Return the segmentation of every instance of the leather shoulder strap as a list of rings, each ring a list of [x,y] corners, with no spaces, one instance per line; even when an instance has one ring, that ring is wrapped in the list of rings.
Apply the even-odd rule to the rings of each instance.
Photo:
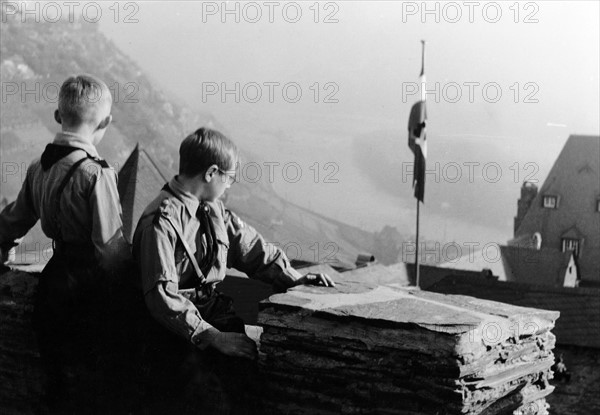
[[[56,220],[56,224],[58,228],[58,233],[60,236],[58,241],[62,240],[62,236],[59,217],[60,207],[60,202],[62,194],[67,184],[77,169],[89,156],[85,156],[87,157],[83,157],[74,163],[70,168],[59,185],[57,192],[55,196],[55,208],[54,213]]]
[[[189,245],[184,238],[181,230],[175,223],[168,209],[166,209],[161,206],[160,211],[161,216],[169,223],[174,230],[176,234],[178,239],[182,244],[187,255],[199,280],[200,284],[204,284],[206,280],[205,276],[202,272],[196,259],[194,254],[191,250]],[[168,199],[165,199],[166,202]]]

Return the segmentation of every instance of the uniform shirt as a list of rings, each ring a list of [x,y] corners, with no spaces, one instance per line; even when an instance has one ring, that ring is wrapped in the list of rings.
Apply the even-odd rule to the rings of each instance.
[[[41,159],[34,161],[28,169],[25,180],[16,200],[5,208],[0,215],[0,245],[3,249],[16,245],[15,240],[25,235],[30,228],[40,219],[43,231],[50,238],[79,247],[92,247],[102,269],[111,270],[121,265],[128,257],[129,249],[122,233],[122,215],[117,188],[117,179],[116,172],[100,159],[96,149],[86,137],[71,133],[62,132],[57,134],[52,144],[47,149]],[[69,150],[64,147],[77,148],[65,156],[53,162],[49,168],[45,169],[42,161],[54,144],[54,150]],[[73,164],[88,155],[92,157],[83,161],[65,187],[60,198],[59,207],[57,212],[57,191],[63,179]]]
[[[195,306],[187,297],[184,290],[197,287],[199,281],[190,262],[173,226],[162,214],[167,214],[180,231],[200,264],[207,251],[206,237],[200,229],[200,222],[196,216],[200,201],[184,189],[175,176],[168,184],[174,194],[162,190],[157,198],[147,207],[138,224],[133,239],[133,253],[140,266],[143,294],[149,311],[159,323],[202,348],[206,346],[214,328],[202,318]],[[282,290],[293,285],[301,276],[291,265],[283,251],[265,242],[255,229],[243,222],[237,215],[226,209],[221,201],[205,203],[209,208],[209,215],[214,227],[218,248],[216,261],[207,274],[205,284],[215,284],[224,279],[227,267],[234,268],[246,273],[251,277],[273,285],[276,290]]]

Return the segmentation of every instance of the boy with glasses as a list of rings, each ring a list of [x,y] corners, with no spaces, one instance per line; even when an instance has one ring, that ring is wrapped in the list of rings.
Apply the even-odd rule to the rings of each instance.
[[[272,285],[277,292],[296,285],[309,283],[333,286],[332,280],[326,274],[308,274],[303,276],[293,269],[283,251],[267,244],[258,233],[225,207],[219,199],[235,180],[235,167],[238,161],[238,151],[234,143],[219,132],[206,128],[200,128],[181,143],[179,174],[163,187],[159,195],[145,210],[134,233],[133,251],[140,268],[144,299],[151,316],[161,325],[154,327],[148,337],[147,360],[151,362],[151,397],[160,397],[151,405],[156,412],[174,410],[174,401],[180,404],[179,410],[185,413],[220,413],[225,402],[233,402],[234,414],[247,410],[244,389],[248,389],[248,378],[255,370],[250,363],[257,357],[256,344],[245,334],[243,321],[235,315],[230,299],[215,290],[215,285],[225,277],[227,267],[239,269],[251,277]]]

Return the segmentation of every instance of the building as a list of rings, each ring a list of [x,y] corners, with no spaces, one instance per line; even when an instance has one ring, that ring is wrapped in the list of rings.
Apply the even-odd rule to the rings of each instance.
[[[487,270],[496,277],[498,281],[502,281],[544,285],[558,287],[575,287],[579,285],[579,276],[576,258],[572,251],[563,252],[554,248],[541,248],[537,246],[523,244],[519,246],[491,245],[483,250],[477,251],[451,261],[446,262],[439,265],[440,269],[445,269],[460,272],[466,271],[473,272],[479,272]],[[426,289],[428,285],[420,285]]]
[[[501,246],[500,249],[504,271],[504,277],[503,281],[559,287],[577,287],[579,282],[577,265],[575,255],[572,251],[563,252],[554,248],[531,248],[515,246]]]
[[[582,286],[600,286],[600,136],[571,135],[554,164],[543,185],[539,190],[531,183],[524,183],[521,192],[521,198],[518,203],[518,211],[515,220],[514,238],[508,244],[512,246],[530,246],[558,250],[562,252],[572,251],[575,255]]]

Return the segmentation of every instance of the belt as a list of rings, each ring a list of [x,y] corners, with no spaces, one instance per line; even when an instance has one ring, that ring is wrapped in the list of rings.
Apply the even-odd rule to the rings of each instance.
[[[196,288],[184,289],[179,289],[178,293],[194,303],[204,301],[209,299],[220,292],[215,290],[215,284],[211,283],[206,283]]]

